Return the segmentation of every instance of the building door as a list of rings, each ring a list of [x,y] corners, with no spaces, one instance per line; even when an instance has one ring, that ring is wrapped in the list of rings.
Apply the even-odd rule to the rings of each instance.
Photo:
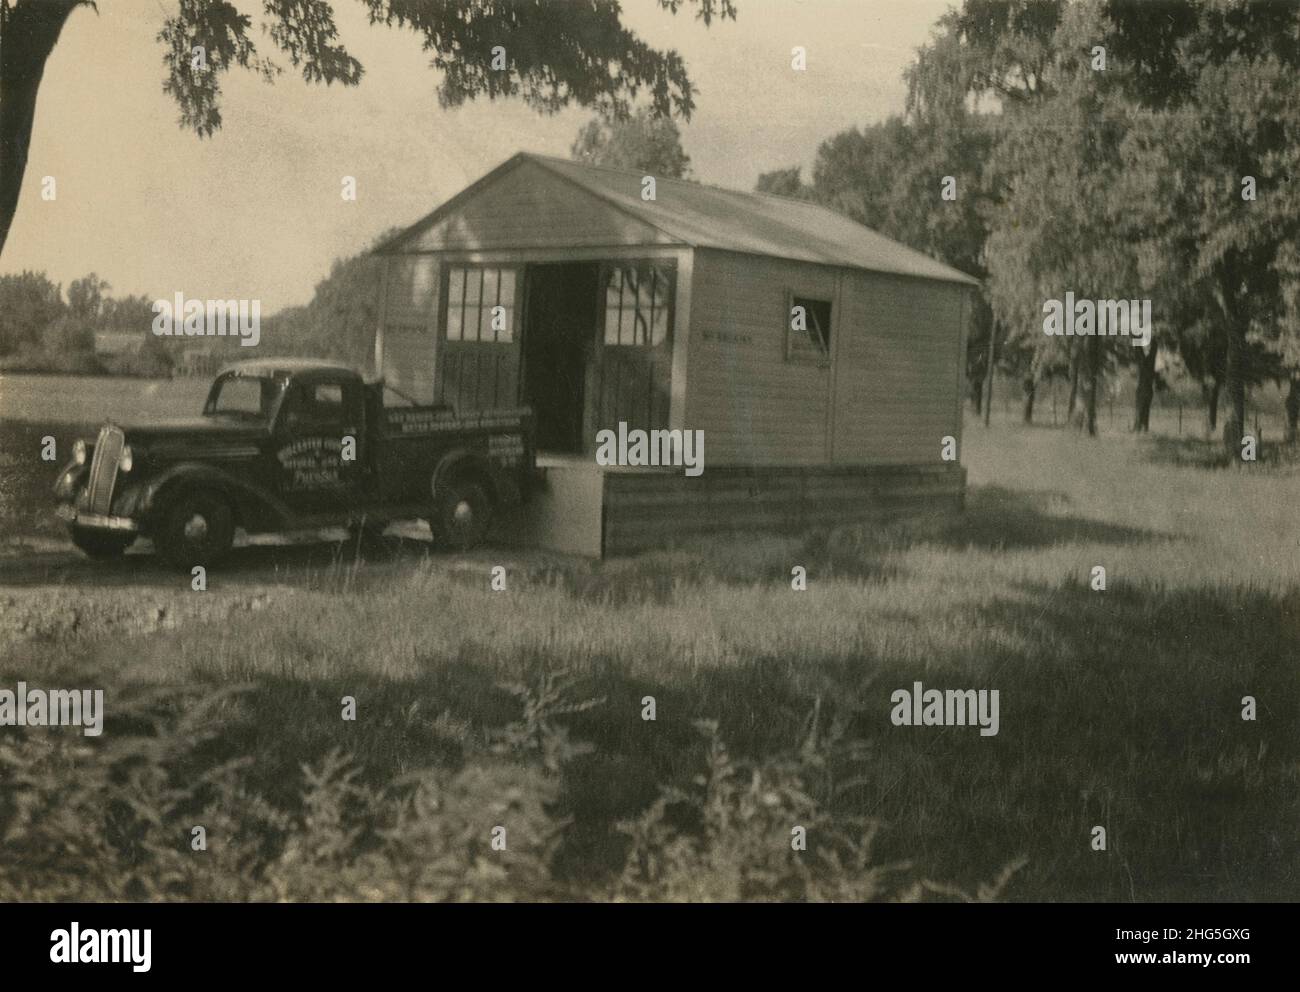
[[[538,451],[581,453],[585,450],[584,428],[587,392],[587,368],[595,352],[599,315],[600,265],[594,263],[530,264],[527,271],[526,313],[523,340],[524,395],[536,418]]]
[[[439,337],[436,396],[440,402],[451,404],[458,414],[516,407],[519,401],[520,348],[517,324],[518,268],[451,263],[445,267]]]
[[[616,430],[621,421],[630,429],[668,428],[670,409],[675,263],[643,261],[605,264],[602,269],[603,298],[599,348],[588,374],[590,402],[587,441],[593,448],[595,433],[603,428]]]

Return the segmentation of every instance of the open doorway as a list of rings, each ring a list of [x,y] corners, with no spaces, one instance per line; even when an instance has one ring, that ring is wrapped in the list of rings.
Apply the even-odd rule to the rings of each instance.
[[[527,313],[523,337],[524,401],[535,411],[538,451],[581,454],[586,449],[583,438],[587,368],[594,355],[598,317],[600,264],[596,263],[529,264],[527,272]]]

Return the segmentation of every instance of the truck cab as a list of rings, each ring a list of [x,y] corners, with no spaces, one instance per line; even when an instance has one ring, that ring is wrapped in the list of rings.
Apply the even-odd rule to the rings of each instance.
[[[189,567],[219,559],[229,550],[237,527],[251,533],[347,526],[373,532],[398,519],[425,519],[440,544],[463,551],[482,541],[496,511],[525,497],[533,469],[534,450],[531,412],[522,408],[460,417],[446,405],[421,405],[379,381],[367,381],[355,370],[332,362],[287,359],[239,362],[218,372],[199,417],[129,425],[109,421],[94,439],[79,440],[55,487],[58,514],[68,523],[73,542],[94,558],[121,555],[140,535],[151,537],[159,553],[178,566]]]

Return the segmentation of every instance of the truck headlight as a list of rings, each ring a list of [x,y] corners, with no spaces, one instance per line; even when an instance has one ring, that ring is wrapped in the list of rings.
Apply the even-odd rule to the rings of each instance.
[[[73,456],[75,461],[78,465],[85,464],[87,457],[87,446],[84,440],[78,438],[73,445]]]
[[[133,453],[130,445],[124,445],[120,453],[118,466],[120,471],[125,473],[131,471],[133,466]]]

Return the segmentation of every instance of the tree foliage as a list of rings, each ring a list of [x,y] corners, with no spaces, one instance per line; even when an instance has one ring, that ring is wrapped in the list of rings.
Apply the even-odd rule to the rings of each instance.
[[[680,131],[672,118],[657,116],[648,108],[639,108],[634,114],[625,118],[596,117],[581,128],[569,152],[574,160],[594,165],[639,171],[649,175],[684,179],[690,173],[690,159],[682,147]]]
[[[801,166],[795,166],[787,168],[774,170],[759,175],[755,185],[756,192],[782,196],[795,199],[810,200],[816,199],[815,191],[803,182]]]
[[[1030,359],[1038,369],[1059,367],[1062,349],[1082,345],[1041,335],[1041,304],[1071,289],[1081,298],[1152,298],[1156,337],[1152,349],[1134,349],[1128,339],[1086,339],[1087,365],[1095,376],[1108,366],[1137,365],[1139,384],[1135,426],[1145,425],[1158,345],[1176,347],[1192,374],[1227,382],[1236,442],[1243,422],[1243,386],[1294,359],[1295,202],[1283,183],[1296,173],[1296,72],[1300,65],[1300,8],[1293,3],[1192,0],[1158,4],[1108,0],[970,0],[940,20],[935,36],[908,71],[910,124],[919,131],[927,122],[962,121],[977,107],[991,107],[995,135],[976,214],[988,225],[984,247],[994,319],[1006,328],[1005,358]],[[1243,200],[1240,183],[1247,174],[1258,181],[1258,202]]]
[[[40,348],[45,330],[67,311],[67,306],[62,297],[62,287],[48,279],[44,272],[24,271],[20,274],[0,275],[0,356],[6,356],[22,350]]]

